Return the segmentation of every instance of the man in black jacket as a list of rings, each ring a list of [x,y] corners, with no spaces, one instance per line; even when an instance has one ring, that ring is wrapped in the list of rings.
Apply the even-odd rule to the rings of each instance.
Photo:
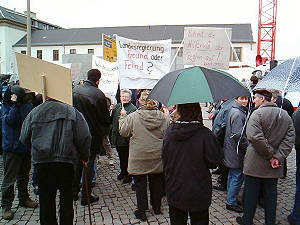
[[[39,191],[40,211],[40,225],[52,225],[57,224],[56,215],[56,210],[55,201],[57,190],[60,192],[60,224],[73,224],[73,210],[72,187],[74,172],[74,168],[73,164],[80,160],[87,164],[91,140],[91,136],[86,122],[82,114],[72,107],[66,104],[50,99],[34,109],[26,118],[23,124],[20,137],[21,142],[27,146],[31,146],[32,157],[32,161],[37,171],[37,178]]]
[[[89,129],[91,133],[92,137],[90,152],[89,162],[87,166],[87,183],[88,195],[87,197],[85,182],[82,189],[82,194],[81,205],[88,205],[88,197],[91,203],[98,201],[100,197],[91,195],[91,184],[94,173],[93,167],[95,159],[97,154],[104,152],[102,140],[109,132],[109,128],[111,121],[106,99],[105,95],[103,93],[98,87],[99,82],[101,77],[101,72],[96,69],[90,69],[87,74],[87,80],[81,85],[77,85],[73,90],[73,101],[74,107],[82,113],[86,120],[88,124]],[[76,175],[77,175],[76,180],[74,184],[73,196],[74,200],[78,199],[79,186],[82,173],[82,164],[78,163]]]

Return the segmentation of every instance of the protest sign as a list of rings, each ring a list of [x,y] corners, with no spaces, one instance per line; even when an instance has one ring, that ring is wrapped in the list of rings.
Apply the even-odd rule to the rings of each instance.
[[[102,34],[102,39],[103,55],[103,59],[110,62],[116,62],[117,58],[116,40],[105,34]]]
[[[230,47],[231,34],[232,34],[231,28],[218,28],[196,27],[185,27],[184,32],[183,60],[184,65],[197,65],[206,67],[210,68],[223,69],[229,69]]]
[[[61,66],[48,62],[19,53],[15,53],[16,55],[20,85],[24,88],[43,94],[44,92],[49,97],[68,104],[72,106],[72,85],[71,70]]]
[[[92,68],[100,70],[101,74],[101,78],[98,86],[101,91],[108,97],[112,96],[115,97],[118,88],[119,80],[119,73],[118,66],[116,62],[109,62],[98,56],[93,56]]]
[[[148,88],[152,88],[161,77],[168,73],[170,69],[171,49],[171,39],[167,40],[151,41],[141,41],[129,39],[117,36],[117,49],[118,55],[117,55],[119,71],[120,71],[120,84],[121,88],[129,88],[133,89]]]

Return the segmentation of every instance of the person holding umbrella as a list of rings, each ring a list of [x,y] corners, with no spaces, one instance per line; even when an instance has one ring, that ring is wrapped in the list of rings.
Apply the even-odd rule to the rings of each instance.
[[[201,109],[199,103],[191,103],[187,104],[181,104],[177,105],[177,111],[179,118],[168,127],[163,141],[162,156],[166,185],[166,193],[169,206],[169,212],[171,225],[187,225],[188,214],[191,220],[191,224],[209,224],[209,207],[211,203],[212,191],[212,181],[209,169],[213,169],[220,165],[223,159],[223,153],[221,147],[214,134],[207,128],[203,124]]]

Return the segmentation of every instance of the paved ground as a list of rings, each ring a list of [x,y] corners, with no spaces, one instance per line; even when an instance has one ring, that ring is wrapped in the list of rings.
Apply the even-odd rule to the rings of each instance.
[[[167,225],[169,222],[167,202],[164,197],[162,209],[163,215],[155,216],[152,210],[147,211],[148,221],[141,223],[134,217],[133,212],[136,208],[135,194],[131,189],[131,185],[125,185],[116,179],[119,170],[117,162],[113,167],[108,165],[106,157],[99,158],[97,173],[97,184],[93,191],[100,197],[99,201],[91,206],[93,224],[112,224],[116,225],[123,224],[162,224]],[[289,169],[287,179],[279,179],[278,192],[277,224],[287,224],[286,217],[290,212],[293,204],[295,187],[295,152],[293,152],[288,159],[288,165]],[[225,192],[213,191],[212,204],[210,208],[210,224],[214,224],[218,225],[225,224],[236,224],[235,219],[239,214],[229,211],[225,209]],[[0,224],[9,224],[28,225],[39,224],[39,209],[34,210],[18,207],[18,201],[16,198],[13,208],[15,212],[15,218],[9,222],[0,219]],[[76,225],[89,224],[88,213],[88,208],[81,206],[77,200],[74,204],[75,215],[74,222]],[[254,224],[264,224],[264,213],[262,208],[258,207]],[[2,176],[3,166],[2,157],[0,157],[0,183],[2,183]],[[30,191],[32,199],[37,199],[30,186]],[[214,185],[216,182],[216,177],[214,174],[213,179]]]

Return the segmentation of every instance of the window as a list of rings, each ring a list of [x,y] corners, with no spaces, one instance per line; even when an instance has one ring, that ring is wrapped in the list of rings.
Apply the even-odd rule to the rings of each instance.
[[[88,54],[94,54],[94,49],[88,49]]]
[[[42,50],[37,50],[37,58],[42,59]]]
[[[242,61],[242,47],[234,47],[234,49],[236,53],[236,55],[235,54],[232,49],[231,47],[230,61],[235,62],[237,62],[239,60],[240,61]],[[238,60],[237,59],[236,56],[237,54]]]
[[[59,59],[59,50],[53,50],[53,61],[58,61]]]
[[[76,49],[70,49],[70,54],[76,54]]]
[[[22,50],[21,53],[26,55],[26,50]]]

